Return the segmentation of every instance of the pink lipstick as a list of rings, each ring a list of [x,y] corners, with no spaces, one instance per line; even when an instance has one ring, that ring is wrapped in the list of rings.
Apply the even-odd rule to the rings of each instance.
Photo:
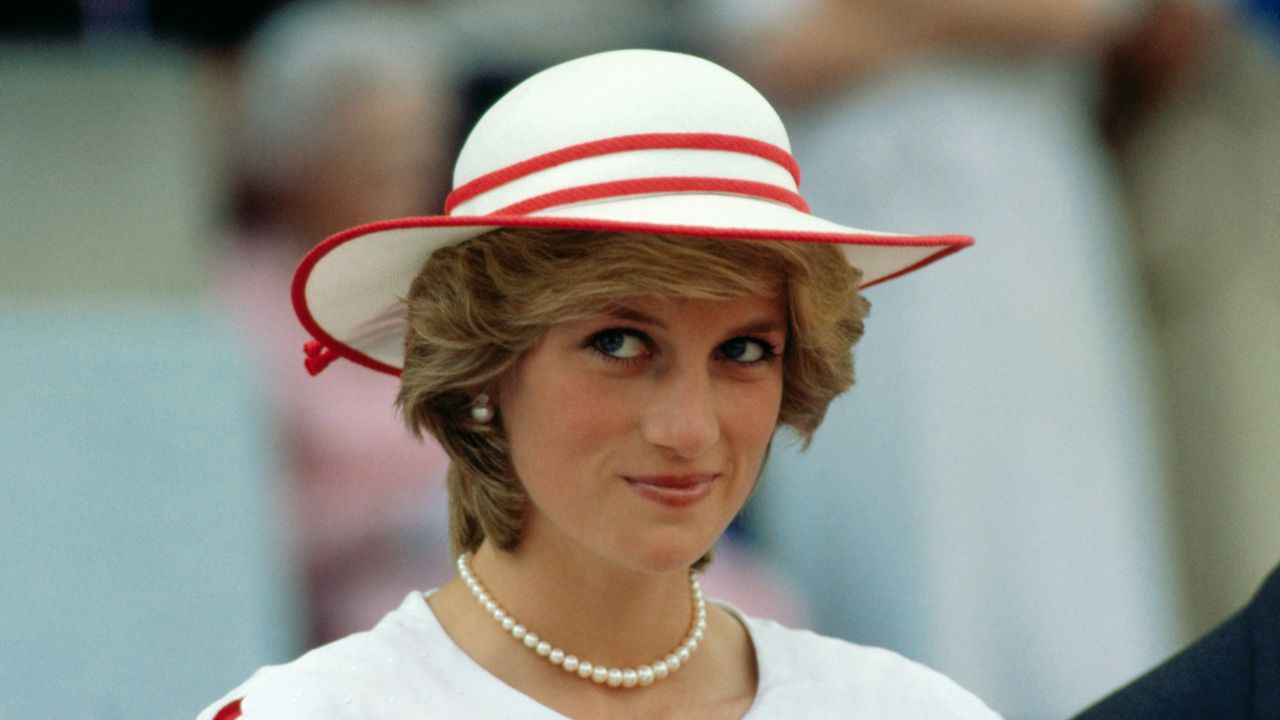
[[[702,500],[710,494],[717,476],[713,474],[690,474],[686,475],[665,475],[626,477],[628,484],[641,496],[668,507],[677,508],[689,506]]]

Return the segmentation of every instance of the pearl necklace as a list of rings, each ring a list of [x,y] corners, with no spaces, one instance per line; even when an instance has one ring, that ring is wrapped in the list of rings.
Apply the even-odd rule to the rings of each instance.
[[[551,644],[526,628],[496,603],[485,588],[474,576],[470,567],[467,554],[457,557],[458,573],[485,610],[512,637],[540,656],[569,673],[576,673],[578,677],[613,687],[630,688],[648,686],[667,677],[685,665],[704,637],[706,626],[706,614],[705,601],[695,573],[691,570],[689,574],[691,594],[694,614],[690,629],[682,643],[663,659],[635,668],[609,668],[582,660]]]

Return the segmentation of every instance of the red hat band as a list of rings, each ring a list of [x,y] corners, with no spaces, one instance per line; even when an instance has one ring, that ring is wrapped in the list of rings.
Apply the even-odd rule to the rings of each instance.
[[[798,191],[800,172],[795,159],[784,149],[751,137],[713,133],[651,133],[620,136],[574,145],[530,158],[481,176],[456,188],[446,200],[445,213],[456,216],[523,215],[574,203],[632,195],[679,192],[724,193],[754,197],[787,205],[804,213],[810,210]]]

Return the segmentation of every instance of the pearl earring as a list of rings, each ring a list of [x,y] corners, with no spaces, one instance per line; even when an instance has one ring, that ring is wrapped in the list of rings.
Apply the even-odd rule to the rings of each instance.
[[[472,419],[477,422],[483,424],[487,424],[493,419],[494,413],[493,407],[490,405],[488,393],[481,393],[475,399],[470,411]]]

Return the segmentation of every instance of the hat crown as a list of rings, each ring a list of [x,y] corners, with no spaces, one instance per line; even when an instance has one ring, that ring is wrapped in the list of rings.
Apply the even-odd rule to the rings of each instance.
[[[466,140],[455,166],[454,185],[455,189],[480,177],[545,154],[576,145],[611,138],[659,133],[702,133],[751,138],[789,152],[790,144],[780,118],[762,95],[738,76],[708,60],[673,52],[634,49],[607,52],[565,62],[533,75],[506,94],[484,114]]]

